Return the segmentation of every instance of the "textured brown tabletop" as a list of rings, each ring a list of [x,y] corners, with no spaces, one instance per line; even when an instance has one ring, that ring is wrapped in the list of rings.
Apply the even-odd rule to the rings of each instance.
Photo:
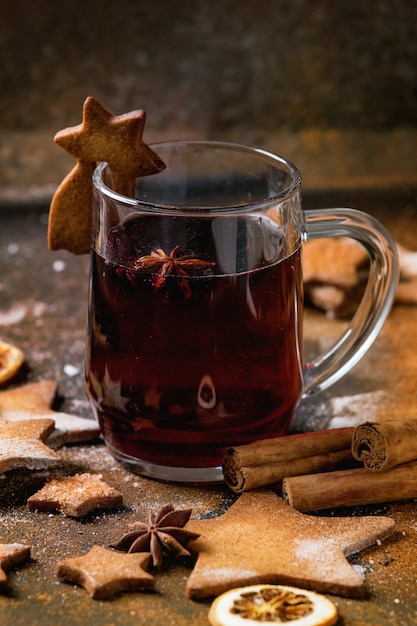
[[[31,543],[32,560],[8,573],[9,593],[0,596],[0,619],[2,626],[38,624],[82,625],[151,624],[156,626],[207,625],[208,603],[186,599],[185,588],[190,569],[182,563],[168,566],[156,575],[156,592],[126,593],[107,601],[92,600],[82,588],[61,582],[56,576],[56,565],[62,559],[87,552],[95,542],[106,547],[124,532],[130,521],[147,518],[147,511],[169,502],[178,508],[193,507],[193,515],[201,517],[219,514],[229,507],[235,497],[224,487],[184,487],[160,483],[131,474],[116,463],[101,443],[60,449],[67,473],[89,471],[100,472],[107,481],[124,494],[125,508],[110,512],[96,512],[79,521],[59,515],[31,512],[26,509],[26,498],[41,487],[49,473],[15,471],[0,477],[0,542]],[[88,257],[75,257],[64,252],[52,253],[46,247],[47,207],[14,207],[0,209],[0,338],[17,343],[26,352],[26,365],[14,385],[53,377],[60,385],[56,408],[90,418],[91,413],[84,391],[83,371],[88,273]],[[374,346],[352,372],[326,392],[300,406],[293,424],[294,431],[349,425],[391,413],[410,415],[417,408],[417,309],[412,307],[395,306]],[[384,514],[393,517],[397,526],[395,534],[381,545],[369,548],[348,559],[365,577],[366,597],[360,601],[333,596],[340,614],[339,625],[358,626],[368,624],[409,626],[417,621],[417,509],[414,501],[328,512],[332,515]],[[417,249],[417,212],[415,191],[378,196],[361,194],[344,199],[344,203],[367,209],[382,220],[402,244]],[[307,352],[321,351],[340,335],[345,323],[341,321],[328,321],[321,312],[307,310],[305,326]],[[341,198],[307,198],[306,204],[340,204]],[[277,539],[276,550],[285,549]]]

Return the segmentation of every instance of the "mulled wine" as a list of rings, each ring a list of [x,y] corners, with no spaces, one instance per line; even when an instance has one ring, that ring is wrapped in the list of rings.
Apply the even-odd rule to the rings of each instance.
[[[256,267],[248,267],[248,259],[261,240],[265,250],[265,231],[259,221],[240,220],[242,250],[232,256],[237,259],[237,272],[223,273],[225,249],[219,249],[220,236],[210,238],[210,233],[230,231],[231,223],[206,220],[200,225],[199,232],[204,234],[205,252],[195,240],[193,250],[188,250],[176,242],[186,239],[186,222],[178,233],[174,219],[170,233],[165,231],[165,242],[155,241],[149,246],[150,232],[158,232],[158,217],[134,216],[110,230],[105,258],[96,252],[92,252],[89,334],[87,354],[87,388],[105,439],[115,456],[128,462],[129,458],[161,466],[191,468],[220,466],[224,448],[267,436],[284,434],[300,396],[302,384],[300,311],[302,292],[299,248],[289,256],[279,247],[283,234],[277,226],[268,240],[278,246],[273,256],[280,257],[271,264],[257,254]]]
[[[392,305],[398,278],[398,264],[393,240],[376,220],[354,209],[301,210],[301,178],[297,168],[286,159],[260,149],[213,141],[168,141],[152,146],[167,167],[158,174],[137,177],[133,196],[123,196],[114,187],[112,164],[98,163],[93,175],[92,253],[86,376],[88,393],[106,442],[116,459],[143,475],[175,482],[222,482],[223,448],[285,433],[299,400],[320,392],[344,376],[372,345]],[[372,258],[368,283],[357,313],[336,345],[303,366],[302,345],[302,297],[301,242],[306,239],[348,236],[362,243]]]

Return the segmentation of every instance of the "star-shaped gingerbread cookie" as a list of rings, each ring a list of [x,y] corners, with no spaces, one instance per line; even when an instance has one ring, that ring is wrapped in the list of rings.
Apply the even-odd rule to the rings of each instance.
[[[97,474],[84,473],[71,476],[62,476],[51,479],[42,489],[28,498],[27,505],[30,510],[53,512],[59,511],[66,516],[79,518],[84,516],[94,509],[114,509],[123,506],[123,497],[121,493],[102,480],[102,474]]]
[[[110,168],[113,188],[116,192],[130,197],[134,197],[136,178],[158,173],[166,167],[158,156],[142,139],[146,116],[144,110],[137,110],[118,116],[113,115],[93,97],[87,97],[83,107],[83,119],[82,124],[59,131],[55,136],[54,141],[77,159],[77,164],[57,189],[52,201],[50,209],[48,236],[49,247],[54,250],[64,248],[76,254],[84,254],[90,251],[93,202],[92,174],[97,163],[103,161],[108,163]]]
[[[0,422],[0,473],[4,473],[13,469],[24,468],[35,470],[45,469],[58,466],[61,462],[60,458],[56,453],[43,443],[48,436],[54,429],[54,422],[50,419],[37,419],[39,420],[9,422],[5,421]]]
[[[80,417],[61,412],[53,411],[52,407],[56,394],[58,384],[54,381],[48,379],[10,389],[0,391],[0,425],[4,420],[15,421],[41,419],[54,419],[55,427],[48,437],[46,442],[48,446],[55,447],[68,443],[77,443],[92,440],[99,436],[99,427],[95,420]]]
[[[30,546],[23,544],[14,543],[10,544],[0,544],[0,591],[6,587],[7,579],[5,571],[25,561],[29,560],[30,556]]]
[[[275,583],[292,585],[316,591],[349,596],[359,596],[363,594],[364,582],[347,561],[346,557],[386,537],[393,531],[394,521],[387,517],[370,516],[350,518],[321,517],[303,514],[289,507],[281,498],[271,491],[245,492],[221,517],[204,520],[191,520],[185,528],[201,535],[192,545],[198,553],[197,561],[187,583],[187,595],[193,598],[203,598],[218,595],[232,588],[260,583]]]
[[[154,590],[154,577],[146,571],[151,559],[150,553],[133,553],[127,554],[114,551],[95,545],[86,555],[67,559],[60,562],[57,567],[57,575],[62,580],[83,586],[91,597],[95,599],[101,599],[108,598],[120,592],[125,591]]]

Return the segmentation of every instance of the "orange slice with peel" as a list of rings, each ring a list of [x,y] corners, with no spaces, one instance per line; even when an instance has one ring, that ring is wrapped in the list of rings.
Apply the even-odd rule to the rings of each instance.
[[[11,344],[0,340],[0,384],[1,384],[11,379],[17,372],[23,363],[25,358],[22,350]]]
[[[335,605],[326,597],[317,593],[299,588],[280,585],[259,584],[230,590],[216,598],[211,606],[208,617],[212,626],[257,626],[261,624],[275,624],[284,623],[296,626],[330,626],[336,623],[338,617]]]

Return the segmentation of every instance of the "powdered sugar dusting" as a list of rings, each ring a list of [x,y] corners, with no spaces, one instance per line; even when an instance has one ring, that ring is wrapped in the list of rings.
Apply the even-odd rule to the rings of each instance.
[[[119,468],[118,463],[110,453],[104,444],[102,445],[89,445],[73,447],[64,447],[60,449],[60,455],[63,461],[67,461],[72,463],[76,463],[87,469],[92,469],[96,472],[102,469],[113,471]]]
[[[317,562],[328,560],[328,554],[322,542],[309,539],[300,539],[297,543],[295,553],[296,558],[301,562],[304,561],[310,562],[313,560]]]
[[[332,417],[329,424],[329,428],[353,427],[357,426],[365,421],[377,421],[379,413],[379,406],[387,404],[388,398],[386,392],[378,391],[358,394],[350,396],[337,397],[330,399],[330,405]]]
[[[232,580],[239,581],[239,579],[246,581],[251,579],[251,577],[255,578],[259,576],[259,572],[255,570],[239,568],[238,570],[234,568],[222,568],[220,567],[210,571],[210,579],[217,583],[224,582],[228,583]]]
[[[23,320],[26,316],[28,309],[26,305],[22,303],[15,303],[12,307],[5,311],[0,311],[0,326],[4,326],[17,324]]]

